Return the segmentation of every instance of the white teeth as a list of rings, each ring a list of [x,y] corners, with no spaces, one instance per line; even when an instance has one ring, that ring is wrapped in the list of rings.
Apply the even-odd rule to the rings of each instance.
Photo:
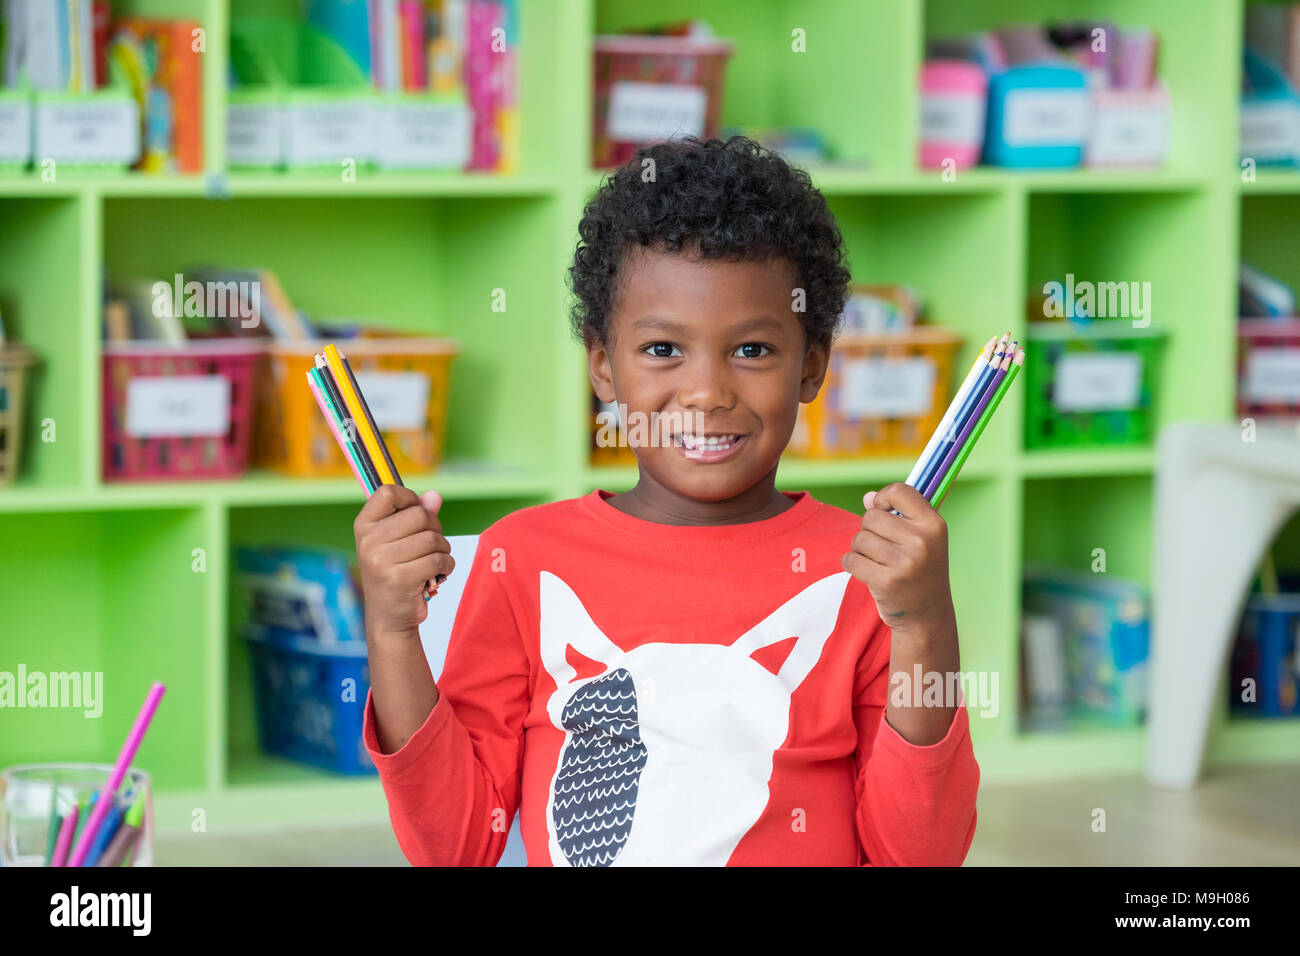
[[[682,435],[678,437],[681,445],[688,450],[698,450],[705,448],[712,450],[723,450],[730,447],[740,436],[732,435],[699,437]]]

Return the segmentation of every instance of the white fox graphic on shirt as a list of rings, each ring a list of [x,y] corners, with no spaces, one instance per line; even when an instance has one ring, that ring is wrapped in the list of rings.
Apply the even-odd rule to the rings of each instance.
[[[550,789],[547,822],[550,858],[556,866],[646,865],[723,865],[768,804],[773,755],[789,733],[789,699],[817,663],[836,622],[850,576],[847,572],[834,573],[810,585],[729,645],[651,642],[624,653],[599,630],[572,589],[555,574],[540,572],[540,638],[542,663],[558,687],[546,705],[551,721],[566,734]],[[756,650],[793,637],[798,640],[776,674],[750,657]],[[580,680],[566,658],[566,646],[606,666],[603,674]]]

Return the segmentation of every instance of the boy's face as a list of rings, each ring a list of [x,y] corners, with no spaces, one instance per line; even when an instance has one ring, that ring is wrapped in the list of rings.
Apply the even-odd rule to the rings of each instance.
[[[808,348],[799,315],[791,309],[798,280],[794,263],[784,259],[762,262],[696,261],[690,253],[672,254],[638,248],[623,259],[605,344],[588,348],[592,385],[601,401],[625,404],[629,440],[637,445],[637,417],[645,440],[635,448],[643,478],[676,495],[698,501],[722,501],[744,493],[773,472],[792,434],[799,402],[813,401],[825,375],[828,353],[824,347]]]

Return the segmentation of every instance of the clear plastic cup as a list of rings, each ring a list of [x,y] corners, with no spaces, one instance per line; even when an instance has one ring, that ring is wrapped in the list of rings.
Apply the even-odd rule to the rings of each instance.
[[[74,803],[83,802],[78,831],[84,829],[84,821],[92,810],[91,797],[103,790],[113,769],[109,764],[72,763],[15,765],[0,772],[0,866],[45,866],[51,842],[52,814],[63,816]],[[151,782],[147,772],[130,767],[116,793],[118,800],[143,801],[138,835],[130,835],[130,849],[120,865],[152,866],[154,822]],[[105,861],[108,853],[100,853],[99,863]],[[67,859],[71,859],[74,840],[67,853]],[[108,825],[111,817],[106,817],[101,828]],[[120,827],[127,826],[124,815]]]

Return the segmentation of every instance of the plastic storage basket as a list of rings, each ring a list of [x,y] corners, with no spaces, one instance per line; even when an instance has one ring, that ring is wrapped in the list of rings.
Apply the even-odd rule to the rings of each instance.
[[[596,167],[621,165],[631,159],[640,145],[677,136],[695,135],[710,138],[718,134],[722,108],[725,66],[734,46],[726,41],[664,36],[597,36],[594,41],[593,163]]]
[[[250,452],[255,367],[265,348],[260,342],[234,339],[214,339],[177,346],[143,343],[104,346],[102,358],[102,470],[105,480],[166,480],[235,477],[247,470]]]
[[[637,464],[635,453],[628,443],[628,437],[622,426],[618,411],[612,406],[604,406],[593,392],[591,396],[591,408],[589,418],[591,439],[589,460],[592,465],[601,466]]]
[[[1300,319],[1278,320],[1243,319],[1238,323],[1237,408],[1239,415],[1259,417],[1300,417]]]
[[[459,349],[454,339],[366,338],[337,342],[352,367],[397,468],[404,475],[430,472],[441,462],[445,441],[451,364]],[[268,372],[260,376],[255,459],[258,464],[299,476],[345,476],[352,473],[309,389],[306,375],[324,341],[300,346],[274,345],[268,349]]]
[[[1159,358],[1166,335],[1161,329],[1135,328],[1125,320],[1097,320],[1085,325],[1062,322],[1029,323],[1025,369],[1027,400],[1025,448],[1067,447],[1150,443],[1154,437],[1157,418],[1155,401],[1158,385]]]
[[[251,656],[258,732],[261,746],[267,752],[345,774],[371,774],[376,771],[363,745],[362,724],[369,683],[367,652],[363,642],[340,643],[330,648],[310,639],[269,641],[256,627],[245,633]]]
[[[839,338],[832,349],[828,373],[816,401],[799,406],[795,428],[788,449],[792,454],[818,458],[865,456],[901,456],[921,451],[942,418],[947,400],[955,390],[952,373],[955,356],[963,338],[945,329],[920,327],[907,332],[873,335],[846,335]]]
[[[1300,594],[1255,594],[1246,603],[1231,661],[1230,707],[1236,712],[1275,717],[1300,714]],[[1254,681],[1256,692],[1253,703],[1242,699],[1246,680]]]
[[[18,347],[0,347],[0,485],[10,484],[17,476],[21,463],[26,392],[28,371],[36,361],[34,354],[28,350]]]

